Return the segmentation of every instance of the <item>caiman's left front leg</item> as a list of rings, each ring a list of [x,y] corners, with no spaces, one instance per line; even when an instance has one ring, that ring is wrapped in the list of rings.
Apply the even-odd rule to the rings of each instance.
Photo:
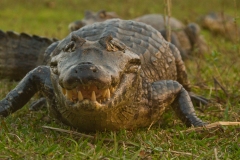
[[[164,81],[160,81],[152,83],[152,94],[151,100],[152,98],[152,104],[156,107],[164,107],[170,105],[171,105],[178,116],[186,125],[187,126],[202,126],[206,124],[203,121],[197,117],[190,97],[188,94],[188,92],[184,89],[182,85],[176,81],[168,80],[162,80]]]
[[[36,92],[41,91],[42,94],[47,97],[52,97],[52,99],[54,95],[53,93],[52,86],[50,78],[50,71],[49,67],[43,66],[39,66],[28,73],[14,89],[8,93],[6,97],[0,101],[0,116],[4,116],[5,117],[23,107],[30,99]]]

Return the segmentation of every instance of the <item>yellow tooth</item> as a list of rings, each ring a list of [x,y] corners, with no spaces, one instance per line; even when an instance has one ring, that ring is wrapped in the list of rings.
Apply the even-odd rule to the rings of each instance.
[[[72,100],[72,91],[70,90],[66,90],[66,95],[67,99]]]
[[[81,92],[82,91],[78,91],[78,100],[81,101],[83,100],[83,96]]]
[[[92,99],[92,101],[96,101],[96,98],[95,91],[92,91],[91,101]]]
[[[102,92],[102,97],[105,97],[107,92],[107,89]]]
[[[111,93],[114,93],[115,92],[115,88],[113,87],[110,88]]]
[[[107,89],[106,98],[109,99],[110,99],[110,91],[111,90]]]
[[[66,92],[66,89],[62,88],[62,92],[65,96]]]

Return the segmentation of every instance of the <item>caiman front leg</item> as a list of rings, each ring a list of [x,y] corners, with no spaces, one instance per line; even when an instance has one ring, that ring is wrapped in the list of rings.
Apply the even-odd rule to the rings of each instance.
[[[180,54],[178,50],[174,45],[170,44],[170,48],[172,51],[173,56],[175,57],[175,61],[177,70],[177,81],[181,83],[186,90],[188,91],[190,96],[192,100],[196,102],[196,104],[200,105],[201,104],[207,105],[209,102],[209,100],[201,96],[195,94],[191,92],[190,86],[190,82],[189,82],[186,70],[186,68]]]
[[[50,68],[46,66],[39,66],[28,73],[13,90],[9,92],[5,98],[0,101],[0,116],[4,116],[5,117],[23,107],[30,99],[36,92],[40,91],[44,96],[53,98],[54,95],[50,78]]]
[[[168,80],[162,80],[164,81],[160,81],[152,83],[152,104],[156,107],[165,107],[169,105],[171,105],[174,110],[179,118],[189,127],[193,125],[194,126],[202,126],[205,124],[202,120],[198,118],[196,114],[190,97],[188,93],[183,87],[181,84],[176,81]]]

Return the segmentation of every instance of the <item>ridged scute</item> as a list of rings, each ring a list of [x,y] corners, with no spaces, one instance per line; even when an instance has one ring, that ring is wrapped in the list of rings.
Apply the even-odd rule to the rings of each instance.
[[[44,37],[40,37],[35,35],[29,35],[25,33],[21,33],[19,34],[15,32],[10,31],[4,32],[0,30],[0,78],[5,78],[17,80],[21,79],[28,72],[32,69],[39,65],[43,65],[43,58],[45,49],[52,43],[53,43],[54,39],[49,39]]]
[[[111,35],[112,37],[117,39],[121,41],[126,45],[134,52],[140,56],[142,64],[142,68],[145,75],[148,78],[149,82],[164,79],[176,79],[176,70],[175,59],[169,46],[169,42],[165,41],[161,34],[155,29],[149,25],[142,23],[129,20],[111,19],[113,20],[108,20],[104,22],[96,23],[84,27],[80,29],[69,34],[66,38],[61,41],[57,48],[59,52],[62,50],[65,45],[71,41],[71,34],[77,35],[87,40],[92,41],[97,41],[102,37]],[[56,50],[53,52],[56,53]]]

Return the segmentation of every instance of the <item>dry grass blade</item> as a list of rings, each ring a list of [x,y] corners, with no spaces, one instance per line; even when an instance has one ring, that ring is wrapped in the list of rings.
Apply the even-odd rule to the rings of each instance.
[[[185,155],[195,157],[199,157],[199,156],[191,154],[192,153],[184,152],[176,151],[170,150],[169,152],[176,154]],[[165,152],[167,152],[166,150]]]
[[[19,140],[17,141],[23,142],[19,136],[15,134],[11,133],[7,133],[10,135],[14,136]]]
[[[150,130],[152,126],[155,122],[154,120],[149,126],[147,130],[148,132]]]
[[[217,154],[217,148],[214,148],[214,150],[215,160],[219,160]]]
[[[191,85],[191,88],[193,88],[205,90],[211,90],[218,91],[223,90],[218,88],[214,87],[216,88],[205,86],[203,86]]]
[[[216,86],[216,84],[219,85],[220,87],[226,95],[226,96],[228,96],[228,93],[227,90],[220,83],[215,77],[212,78],[214,79],[214,84],[215,84],[215,86]],[[215,88],[216,88],[216,87]]]
[[[81,133],[75,131],[67,130],[59,128],[52,127],[48,126],[42,126],[42,128],[54,130],[60,132],[71,134],[77,136],[87,138],[93,140],[97,139],[95,138],[97,137]],[[135,144],[130,142],[118,141],[117,143],[119,144],[133,146],[139,146]],[[111,142],[109,143],[113,143],[116,142],[112,139],[106,139],[106,137],[103,141],[103,142],[107,143]]]
[[[171,0],[166,0],[164,1],[165,3],[165,15],[164,16],[165,26],[167,33],[167,41],[170,42],[171,42],[171,27],[170,23],[171,11]],[[165,16],[167,13],[167,22]]]
[[[235,27],[237,38],[236,42],[239,44],[240,39],[239,36],[240,38],[239,34],[240,36],[239,31],[237,23],[237,20],[235,19],[239,18],[237,15],[236,10],[237,12],[237,4],[236,0],[234,0],[235,13],[234,11],[235,22],[234,20]]]
[[[201,127],[191,128],[180,132],[188,133],[194,131],[198,132],[206,130],[214,129],[222,126],[235,126],[239,125],[240,127],[240,122],[231,122],[223,121],[225,122],[220,121],[218,122],[212,123],[207,125],[203,127]]]

